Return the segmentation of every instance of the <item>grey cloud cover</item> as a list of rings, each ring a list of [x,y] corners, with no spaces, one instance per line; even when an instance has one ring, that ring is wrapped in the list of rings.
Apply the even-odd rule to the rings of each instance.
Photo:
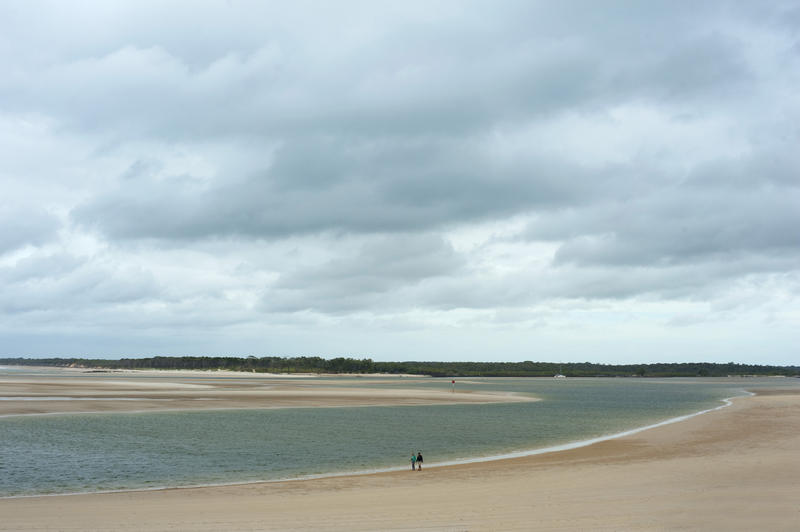
[[[5,206],[0,213],[0,226],[3,230],[0,234],[0,253],[5,253],[26,245],[41,245],[55,238],[60,222],[56,217],[46,211],[35,207],[28,209],[24,209],[13,206]]]
[[[0,182],[5,193],[0,214],[1,352],[41,354],[60,338],[98,338],[83,351],[110,355],[204,346],[211,352],[363,354],[379,358],[529,358],[530,345],[544,345],[549,358],[621,360],[613,347],[636,337],[643,359],[670,359],[666,336],[694,346],[689,359],[713,352],[725,359],[793,363],[798,320],[800,245],[800,159],[797,155],[800,75],[799,12],[792,2],[704,2],[688,7],[669,2],[397,2],[231,2],[7,3],[0,7]],[[584,353],[580,330],[605,330],[602,352]],[[500,354],[471,351],[494,338],[505,348]],[[760,339],[770,338],[771,352],[744,351]],[[737,327],[729,340],[719,340],[726,324]],[[158,337],[179,330],[169,343]]]

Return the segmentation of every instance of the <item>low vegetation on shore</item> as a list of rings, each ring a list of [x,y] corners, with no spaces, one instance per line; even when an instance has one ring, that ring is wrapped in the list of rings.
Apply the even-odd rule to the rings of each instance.
[[[377,362],[367,358],[361,359],[340,357],[328,359],[316,356],[306,357],[259,357],[157,356],[148,358],[99,359],[71,358],[10,358],[0,359],[0,365],[71,367],[117,369],[208,370],[222,370],[273,373],[308,373],[353,374],[383,373],[388,374],[413,374],[440,377],[540,377],[561,374],[568,377],[685,377],[772,376],[800,377],[800,366],[776,366],[729,363],[662,363],[615,365],[591,363],[515,362],[430,362],[418,361],[396,362]]]

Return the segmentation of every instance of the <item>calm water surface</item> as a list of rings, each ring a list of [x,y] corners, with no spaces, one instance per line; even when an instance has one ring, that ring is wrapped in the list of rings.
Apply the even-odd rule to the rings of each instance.
[[[259,410],[94,414],[7,417],[0,419],[0,496],[93,491],[281,479],[345,472],[405,467],[412,451],[422,450],[428,466],[438,462],[479,457],[546,447],[612,434],[721,405],[720,399],[744,394],[745,388],[798,384],[789,379],[666,379],[486,379],[458,383],[459,390],[508,391],[531,394],[543,399],[538,402],[512,404]],[[363,386],[449,388],[449,380],[433,379],[413,383],[399,379],[386,379],[377,384],[373,380]],[[324,384],[360,385],[359,380],[332,379]]]

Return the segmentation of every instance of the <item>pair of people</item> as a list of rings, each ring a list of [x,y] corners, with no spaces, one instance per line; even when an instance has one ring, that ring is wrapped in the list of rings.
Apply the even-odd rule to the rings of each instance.
[[[416,456],[412,452],[411,460],[412,470],[417,470],[422,471],[423,457],[420,450]]]

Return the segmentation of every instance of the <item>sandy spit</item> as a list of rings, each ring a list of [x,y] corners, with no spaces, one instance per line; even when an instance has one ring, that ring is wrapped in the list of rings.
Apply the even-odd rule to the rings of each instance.
[[[335,383],[313,379],[306,381],[267,378],[263,377],[231,379],[217,376],[191,379],[180,376],[153,376],[149,373],[132,375],[126,378],[118,374],[82,374],[71,372],[64,372],[58,376],[17,375],[0,378],[0,416],[56,414],[95,412],[134,412],[164,410],[195,410],[253,408],[260,409],[309,407],[366,406],[386,406],[509,402],[532,401],[537,399],[528,395],[497,392],[451,391],[448,384],[443,382],[441,389],[401,388],[369,388],[371,381],[357,381],[357,387],[344,380]]]

